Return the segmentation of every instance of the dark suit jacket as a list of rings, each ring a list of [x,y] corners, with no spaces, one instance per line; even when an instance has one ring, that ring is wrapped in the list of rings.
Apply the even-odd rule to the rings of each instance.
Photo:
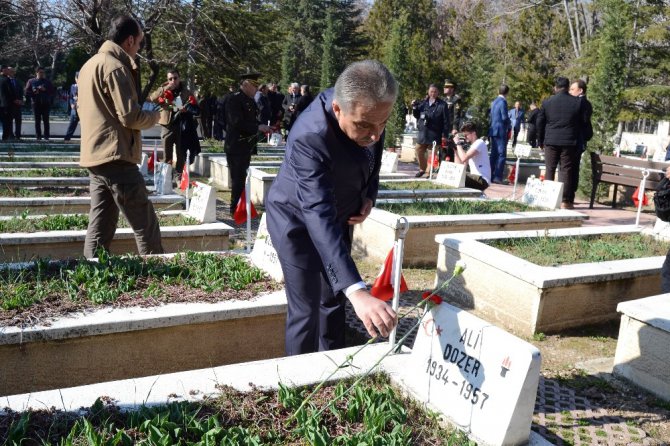
[[[226,127],[226,135],[224,149],[226,154],[237,155],[249,154],[256,146],[257,142],[258,122],[257,118],[258,110],[255,101],[240,90],[229,96],[225,103],[224,107]]]
[[[537,121],[538,141],[539,145],[562,146],[577,146],[579,136],[586,121],[586,113],[579,98],[571,96],[567,91],[560,91],[544,101],[538,115]]]
[[[502,96],[498,95],[491,105],[489,136],[499,137],[506,136],[511,126],[508,114],[508,108],[506,99]]]
[[[361,280],[360,276],[350,255],[350,243],[348,217],[359,213],[364,198],[376,199],[383,142],[383,138],[374,146],[375,164],[371,174],[365,150],[352,141],[341,131],[332,109],[333,89],[328,89],[317,96],[296,122],[287,141],[285,159],[275,180],[271,187],[266,201],[267,223],[272,242],[282,260],[291,264],[316,271],[324,270],[335,294]]]
[[[435,140],[439,147],[441,143],[441,139],[443,135],[448,137],[451,129],[448,106],[446,102],[438,98],[431,106],[427,99],[421,102],[413,111],[413,115],[417,119],[418,127],[418,135],[417,142],[421,144],[432,144]]]
[[[7,109],[14,105],[13,102],[16,99],[20,99],[17,96],[16,92],[12,87],[9,77],[0,75],[0,108]]]

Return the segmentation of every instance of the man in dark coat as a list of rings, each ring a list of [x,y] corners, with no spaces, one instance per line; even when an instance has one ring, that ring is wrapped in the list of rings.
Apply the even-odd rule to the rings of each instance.
[[[344,299],[348,299],[371,336],[387,336],[397,323],[396,315],[388,304],[370,296],[350,255],[352,225],[363,222],[370,212],[377,195],[383,145],[383,131],[396,98],[398,87],[389,70],[378,61],[361,61],[348,66],[337,80],[334,89],[329,89],[318,95],[296,123],[288,138],[285,159],[266,199],[267,226],[284,274],[288,304],[286,328],[286,354],[292,355],[344,347],[345,312]]]
[[[448,107],[446,103],[438,98],[439,91],[436,84],[430,84],[428,91],[428,97],[424,100],[420,102],[412,101],[413,116],[417,119],[418,127],[418,136],[415,151],[419,166],[419,170],[415,177],[421,177],[427,172],[427,151],[431,149],[433,143],[437,144],[435,153],[439,154],[442,138],[443,136],[448,138],[451,130]]]
[[[291,132],[290,131],[297,116],[297,104],[301,96],[300,93],[300,85],[297,83],[293,83],[289,85],[288,93],[285,97],[282,105],[284,114],[283,115],[283,125],[287,132]]]
[[[272,125],[276,125],[282,121],[283,115],[283,109],[282,105],[285,97],[279,90],[279,86],[273,82],[268,84],[268,98],[270,103],[272,116]]]
[[[509,92],[509,87],[503,84],[499,88],[499,94],[494,100],[491,105],[490,114],[490,125],[488,134],[490,142],[490,156],[492,183],[507,184],[507,180],[503,179],[507,151],[508,133],[511,127],[508,111],[508,107],[506,97]]]
[[[31,100],[33,107],[35,126],[36,139],[41,140],[43,135],[45,140],[48,140],[50,136],[50,110],[51,104],[56,93],[52,83],[46,77],[44,67],[37,67],[36,72],[36,77],[29,80],[25,89],[25,96]],[[44,133],[42,133],[42,125],[43,123]]]
[[[231,199],[230,210],[233,215],[245,185],[246,175],[250,164],[251,156],[257,145],[257,133],[271,131],[270,127],[265,124],[258,124],[258,110],[254,98],[258,88],[257,80],[260,75],[259,73],[248,73],[241,76],[242,80],[238,91],[228,97],[225,104],[225,111],[226,133],[224,148],[226,155],[231,182]]]
[[[577,186],[574,169],[579,169],[580,152],[578,146],[580,133],[587,120],[585,110],[579,98],[572,96],[568,93],[569,81],[566,77],[557,77],[554,88],[554,95],[544,101],[537,120],[539,146],[544,149],[547,180],[554,180],[556,169],[560,159],[559,181],[563,182],[563,196],[561,209],[574,209],[574,199]]]
[[[537,147],[537,118],[539,111],[534,101],[530,105],[530,110],[527,117],[527,141],[533,149]]]

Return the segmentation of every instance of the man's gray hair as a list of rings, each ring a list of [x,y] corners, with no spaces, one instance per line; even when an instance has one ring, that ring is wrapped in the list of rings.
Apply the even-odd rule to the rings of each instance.
[[[290,87],[295,88],[300,88],[300,84],[296,82],[294,82],[290,84]]]
[[[375,60],[363,60],[349,65],[337,79],[334,89],[334,98],[343,111],[350,111],[354,104],[365,104],[370,106],[382,103],[394,103],[398,93],[398,83],[386,66]]]

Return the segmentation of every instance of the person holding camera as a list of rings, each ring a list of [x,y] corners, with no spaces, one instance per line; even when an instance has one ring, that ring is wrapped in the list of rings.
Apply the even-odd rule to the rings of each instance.
[[[427,157],[426,153],[435,141],[438,145],[438,151],[443,135],[447,138],[451,129],[447,104],[442,100],[438,98],[439,91],[437,85],[431,84],[428,90],[428,97],[422,101],[412,101],[413,116],[417,119],[418,129],[418,136],[415,151],[418,160],[419,170],[414,177],[420,178],[426,173],[427,167]]]
[[[465,183],[465,187],[476,189],[483,191],[487,189],[490,183],[491,172],[491,168],[488,156],[487,147],[484,141],[478,138],[475,123],[468,121],[461,126],[461,133],[455,135],[453,139],[456,148],[455,153],[455,163],[460,164],[468,164],[469,170],[466,176]]]
[[[29,80],[26,86],[25,93],[26,97],[32,101],[34,114],[35,126],[35,133],[38,140],[41,140],[43,135],[45,140],[49,140],[50,134],[50,130],[49,119],[51,103],[55,95],[55,90],[52,83],[45,77],[45,71],[43,67],[37,67],[36,72],[36,77]],[[44,133],[42,133],[42,122],[44,126]]]

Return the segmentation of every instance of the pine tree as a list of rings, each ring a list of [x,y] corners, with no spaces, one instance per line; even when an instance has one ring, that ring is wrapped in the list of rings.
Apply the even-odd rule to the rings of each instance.
[[[296,39],[294,34],[289,34],[286,38],[282,48],[281,65],[281,84],[285,87],[291,83],[296,82],[299,77],[299,66],[297,50]]]
[[[408,26],[407,15],[403,14],[399,18],[395,19],[392,25],[390,36],[384,49],[384,55],[383,60],[396,79],[399,85],[398,97],[393,107],[392,112],[386,126],[385,140],[384,144],[386,148],[398,146],[397,141],[401,137],[404,132],[407,110],[405,103],[406,98],[404,97],[406,80],[411,74],[407,54],[409,47],[408,43],[405,38]]]
[[[333,86],[340,71],[337,60],[340,60],[338,56],[339,49],[336,45],[336,35],[334,25],[333,14],[329,10],[326,20],[326,28],[323,35],[323,39],[321,65],[321,72],[320,85],[322,90]]]

